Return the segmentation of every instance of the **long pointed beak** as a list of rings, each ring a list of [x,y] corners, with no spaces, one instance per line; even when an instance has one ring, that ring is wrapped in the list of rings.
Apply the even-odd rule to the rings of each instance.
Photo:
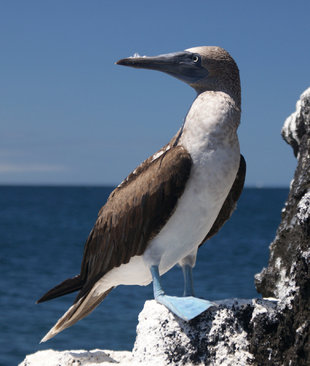
[[[191,53],[192,52],[184,51],[183,52],[171,53],[152,57],[142,56],[135,56],[122,59],[116,62],[116,64],[138,68],[148,69],[160,71],[167,73],[177,78],[190,84],[206,76],[207,74],[207,70],[201,66],[200,55]]]
[[[156,56],[151,57],[145,56],[134,56],[122,59],[116,62],[116,64],[138,68],[152,69],[155,70],[167,72],[172,66],[177,64],[179,59],[182,54],[183,56],[185,52],[181,52],[179,53],[172,53]]]

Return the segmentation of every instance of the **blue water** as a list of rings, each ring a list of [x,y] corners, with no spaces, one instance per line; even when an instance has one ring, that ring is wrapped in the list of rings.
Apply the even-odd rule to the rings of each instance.
[[[91,315],[44,344],[39,345],[39,341],[73,302],[75,295],[73,294],[38,305],[34,303],[43,293],[66,278],[71,277],[79,272],[84,243],[100,209],[113,187],[11,187],[1,186],[0,191],[0,318],[0,365],[16,365],[23,360],[25,355],[40,350],[50,348],[61,350],[66,349],[91,349],[95,348],[129,350],[133,347],[138,314],[141,310],[146,299],[152,299],[152,287],[122,286],[112,291],[104,301]],[[249,298],[258,296],[254,286],[253,276],[268,263],[268,246],[273,239],[280,220],[281,210],[288,194],[287,189],[245,189],[239,203],[238,208],[230,220],[219,233],[200,249],[194,275],[194,283],[197,296],[212,299],[235,297]],[[175,268],[163,277],[165,289],[171,294],[181,294],[183,283],[180,268]]]

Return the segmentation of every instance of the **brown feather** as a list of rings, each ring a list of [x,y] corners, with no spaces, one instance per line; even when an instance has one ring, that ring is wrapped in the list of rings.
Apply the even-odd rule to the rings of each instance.
[[[73,325],[79,320],[85,317],[91,313],[103,300],[113,288],[112,287],[101,293],[96,292],[96,288],[92,289],[88,295],[82,298],[71,306],[68,310],[57,322],[54,326],[45,336],[40,342],[44,342],[53,337],[60,332],[69,327]]]
[[[81,267],[80,275],[64,281],[49,291],[38,300],[38,302],[46,301],[65,294],[80,290],[74,303],[87,296],[96,282],[109,271],[113,268],[129,262],[131,257],[143,254],[150,240],[160,231],[174,211],[179,198],[182,194],[189,176],[192,164],[191,158],[187,151],[181,146],[173,146],[174,138],[170,142],[170,149],[167,145],[160,150],[163,154],[157,160],[151,157],[146,160],[119,185],[110,195],[106,203],[99,212],[97,220],[86,242]]]
[[[64,281],[50,290],[40,298],[37,302],[38,303],[44,302],[64,295],[67,294],[80,290],[82,288],[83,284],[80,274],[76,276],[68,279]]]
[[[107,202],[100,211],[94,227],[86,243],[81,268],[81,277],[85,283],[77,297],[76,301],[87,294],[95,283],[110,270],[115,267],[128,263],[131,257],[143,254],[149,242],[163,227],[174,211],[178,200],[182,194],[189,176],[192,163],[191,157],[183,147],[177,146],[169,149],[160,157],[152,161],[152,157],[146,160],[117,187],[111,194]]]
[[[92,296],[86,296],[72,306],[69,310],[63,317],[59,319],[55,326],[55,330],[62,330],[71,326],[81,319],[90,314],[103,300],[113,288],[113,287],[103,293],[99,295],[90,294]],[[77,315],[77,313],[81,308],[81,310]]]

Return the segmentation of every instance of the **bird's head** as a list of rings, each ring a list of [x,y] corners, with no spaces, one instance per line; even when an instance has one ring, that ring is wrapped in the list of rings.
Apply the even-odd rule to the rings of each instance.
[[[195,89],[198,94],[207,91],[222,91],[228,93],[240,106],[240,86],[239,71],[235,62],[228,52],[222,48],[213,46],[205,46],[187,49],[181,52],[170,53],[152,57],[135,55],[134,56],[122,59],[116,62],[116,64],[137,68],[141,68],[161,71],[173,76],[185,82]]]

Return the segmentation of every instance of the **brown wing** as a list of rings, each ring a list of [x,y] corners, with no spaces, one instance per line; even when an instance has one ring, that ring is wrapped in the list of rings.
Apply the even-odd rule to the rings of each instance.
[[[169,149],[158,158],[152,161],[152,156],[144,162],[119,186],[112,192],[107,202],[100,211],[96,222],[90,234],[85,246],[81,269],[81,280],[84,284],[78,296],[76,301],[87,293],[92,287],[96,281],[113,268],[129,262],[131,257],[143,254],[149,241],[157,234],[167,221],[175,209],[177,201],[183,192],[190,173],[192,162],[190,155],[183,147],[177,146]]]
[[[118,187],[112,192],[107,202],[100,211],[95,225],[90,234],[85,246],[80,275],[65,281],[45,294],[38,302],[42,302],[75,291],[80,290],[74,303],[42,340],[45,341],[72,325],[90,313],[114,287],[109,288],[101,294],[96,291],[95,283],[109,271],[113,268],[129,262],[131,257],[143,254],[149,241],[157,234],[167,221],[175,209],[178,200],[184,190],[186,182],[189,177],[192,164],[191,157],[184,148],[172,145],[173,139],[170,144],[162,149],[158,158],[151,157],[143,163]]]
[[[238,171],[235,180],[229,193],[212,227],[200,245],[201,246],[205,241],[209,239],[217,233],[225,223],[231,216],[236,207],[239,198],[243,189],[245,179],[246,171],[246,163],[244,157],[240,154],[240,162]]]

